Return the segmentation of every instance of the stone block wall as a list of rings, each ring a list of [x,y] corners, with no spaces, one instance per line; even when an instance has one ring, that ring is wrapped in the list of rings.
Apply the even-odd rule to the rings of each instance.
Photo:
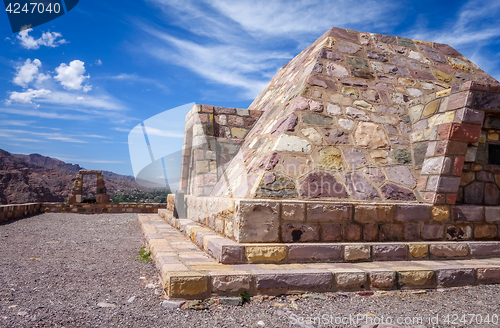
[[[451,241],[474,240],[500,240],[500,206],[445,205],[390,203],[371,204],[285,200],[259,200],[200,197],[188,196],[188,219],[199,223],[229,238],[241,243],[293,243],[336,242],[378,242],[401,241]]]
[[[455,204],[458,198],[458,203],[473,204],[500,205],[500,192],[494,175],[500,173],[500,165],[492,165],[488,158],[489,144],[495,144],[498,134],[498,130],[494,129],[495,121],[500,119],[500,86],[471,82],[467,82],[446,90],[417,99],[410,102],[408,111],[413,123],[413,131],[411,138],[414,158],[419,158],[414,162],[421,167],[418,189],[424,202],[436,204]]]
[[[19,219],[28,216],[38,214],[42,211],[42,207],[40,203],[30,203],[26,204],[2,205],[0,205],[0,223],[5,222],[10,220]]]
[[[252,110],[220,107],[204,105],[195,105],[186,117],[185,138],[182,153],[181,180],[181,189],[187,193],[201,196],[210,194],[214,186],[223,174],[228,164],[238,152],[245,137],[262,113],[257,110]]]

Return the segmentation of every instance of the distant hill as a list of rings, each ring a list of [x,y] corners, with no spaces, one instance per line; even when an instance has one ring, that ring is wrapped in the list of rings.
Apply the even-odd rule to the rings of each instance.
[[[13,204],[33,202],[65,202],[70,194],[77,172],[83,168],[77,164],[70,164],[57,159],[37,154],[24,155],[22,154],[11,154],[8,152],[0,149],[0,204]],[[125,190],[150,190],[140,186],[135,182],[134,177],[130,176],[121,175],[108,171],[103,171],[106,186],[109,195]],[[96,186],[95,176],[89,176],[84,179],[83,193],[85,197],[94,197]]]

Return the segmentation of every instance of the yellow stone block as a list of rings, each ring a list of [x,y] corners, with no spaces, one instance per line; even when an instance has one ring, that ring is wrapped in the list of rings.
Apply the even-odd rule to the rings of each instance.
[[[461,176],[461,180],[460,185],[463,186],[464,186],[471,182],[475,180],[475,172],[463,172]]]
[[[401,287],[424,286],[428,285],[432,285],[434,273],[434,271],[430,270],[424,270],[419,268],[418,270],[413,271],[398,271],[398,281]]]
[[[440,101],[439,99],[437,100],[435,100],[426,105],[423,112],[423,116],[426,117],[435,113],[439,105]]]
[[[166,294],[169,298],[193,298],[191,297],[202,295],[207,292],[208,288],[208,276],[198,272],[190,271],[192,272],[170,272],[166,274],[163,278],[163,287]]]
[[[428,257],[428,246],[427,244],[423,244],[415,243],[416,244],[410,243],[409,246],[409,253],[412,258],[424,258]]]
[[[454,121],[455,113],[454,111],[449,111],[451,112],[448,112],[444,114],[443,123],[447,123],[452,122]]]
[[[245,246],[245,255],[248,261],[252,263],[259,262],[270,262],[274,263],[282,261],[286,258],[287,247],[283,245],[276,245],[262,244],[264,245]]]
[[[209,114],[210,122],[213,123],[213,114]]]
[[[432,209],[432,214],[434,218],[435,221],[442,221],[448,219],[450,215],[450,210],[448,206],[433,206]]]
[[[446,95],[450,94],[451,90],[451,88],[450,88],[448,89],[447,89],[436,92],[436,97],[442,97]]]
[[[438,79],[444,82],[448,83],[452,81],[453,80],[453,76],[447,74],[441,71],[437,70],[433,70],[436,77]]]
[[[191,240],[195,242],[196,240],[196,236],[198,232],[207,232],[211,231],[211,229],[203,227],[200,227],[198,226],[191,229],[191,231],[190,236]]]
[[[231,131],[233,138],[244,139],[245,136],[248,130],[241,128],[240,128],[235,127],[231,128]]]
[[[162,277],[170,272],[180,272],[184,271],[188,272],[189,270],[189,268],[184,265],[180,263],[167,263],[162,266],[161,271]]]
[[[499,134],[495,132],[490,132],[488,135],[488,139],[491,140],[498,141],[499,139]]]

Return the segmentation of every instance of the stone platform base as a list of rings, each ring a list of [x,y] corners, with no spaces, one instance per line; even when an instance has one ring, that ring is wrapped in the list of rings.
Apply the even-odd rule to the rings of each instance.
[[[327,262],[321,263],[265,264],[252,263],[248,264],[223,264],[207,254],[203,249],[207,250],[210,242],[214,243],[216,239],[225,240],[222,236],[212,235],[210,229],[192,225],[182,220],[171,220],[173,224],[180,227],[184,232],[189,233],[190,239],[173,227],[158,215],[148,214],[137,214],[157,267],[160,271],[166,295],[170,298],[195,299],[205,298],[214,295],[237,295],[245,291],[251,295],[260,294],[278,294],[314,292],[379,290],[436,288],[479,284],[500,283],[500,257],[483,259],[471,259],[471,243],[464,243],[467,253],[462,253],[461,259],[451,260],[432,260],[432,251],[428,251],[427,260],[375,261],[368,262],[336,263]],[[369,245],[372,260],[375,244]],[[163,215],[170,218],[170,213],[164,211]],[[207,229],[207,235],[203,235],[201,229]],[[343,256],[345,257],[345,247],[350,245],[344,244]],[[196,244],[190,240],[195,236]],[[433,249],[432,242],[428,249]],[[198,247],[199,242],[203,248]]]

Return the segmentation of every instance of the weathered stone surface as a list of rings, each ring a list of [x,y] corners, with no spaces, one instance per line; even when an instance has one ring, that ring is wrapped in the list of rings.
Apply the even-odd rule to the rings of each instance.
[[[368,274],[371,287],[377,289],[391,289],[395,286],[396,282],[396,271],[388,269],[372,269],[368,270]]]
[[[368,58],[373,59],[377,61],[383,62],[387,62],[388,61],[387,57],[383,54],[378,53],[368,49],[366,52]]]
[[[378,235],[379,230],[378,228],[378,224],[364,224],[363,227],[363,240],[366,241],[378,241],[379,236]]]
[[[434,49],[425,45],[421,44],[418,47],[425,52],[428,57],[434,62],[446,63],[446,57],[441,54]]]
[[[475,181],[464,187],[464,203],[469,204],[478,204],[478,205],[483,203],[484,195],[484,188],[485,184],[483,182]]]
[[[363,205],[359,204],[361,205],[356,205],[354,215],[354,219],[356,222],[365,223],[388,222],[392,222],[394,218],[395,206],[391,205]]]
[[[484,268],[479,268],[476,270],[477,282],[480,283],[485,284],[500,283],[500,267],[496,266],[498,267]]]
[[[280,207],[278,202],[258,201],[241,201],[236,203],[235,210],[235,223],[234,236],[237,242],[279,242],[279,223]]]
[[[351,131],[354,126],[354,122],[355,123],[353,120],[345,119],[339,119],[338,122],[340,127],[341,127],[349,131]]]
[[[408,150],[400,148],[396,148],[394,149],[393,149],[392,153],[397,162],[401,164],[408,164],[412,163],[412,159],[411,154]]]
[[[443,240],[444,236],[444,226],[442,225],[424,225],[422,229],[422,238],[425,240]]]
[[[326,74],[333,77],[341,77],[346,76],[349,74],[347,70],[344,66],[330,62],[326,64]]]
[[[494,206],[496,207],[487,206],[489,207],[485,207],[485,220],[488,222],[500,223],[500,206]]]
[[[346,111],[346,115],[353,119],[364,121],[369,121],[370,119],[368,115],[362,110],[357,109],[352,107],[347,107]]]
[[[432,206],[431,212],[434,220],[440,222],[449,219],[450,215],[450,210],[449,206]]]
[[[407,166],[395,166],[393,167],[389,167],[385,168],[386,173],[389,180],[398,184],[404,185],[406,186],[413,187],[417,184],[411,172]]]
[[[478,225],[476,224],[474,228],[474,238],[477,239],[496,239],[498,235],[497,229],[497,225],[491,225],[493,224],[485,225]]]
[[[364,69],[355,68],[351,69],[352,76],[370,80],[375,79],[375,77],[374,73],[365,69]]]
[[[412,190],[410,190],[390,183],[385,185],[381,188],[381,190],[383,195],[386,199],[393,200],[401,200],[412,201],[416,200],[416,198]]]
[[[342,40],[341,40],[338,45],[337,48],[338,51],[349,54],[354,54],[361,50],[363,48],[362,47],[354,43]]]
[[[344,55],[338,52],[329,50],[327,49],[322,49],[316,54],[316,58],[322,58],[335,61],[343,61],[344,57]]]
[[[376,188],[373,187],[363,176],[360,172],[354,172],[352,173],[348,173],[344,175],[345,181],[346,181],[346,185],[352,197],[356,199],[365,200],[380,200],[381,198]]]
[[[344,259],[347,261],[352,261],[367,260],[371,258],[371,254],[370,245],[354,244],[352,245],[345,245],[344,248]]]
[[[364,289],[366,285],[367,275],[366,273],[360,270],[352,269],[346,269],[340,270],[339,268],[334,274],[335,284],[335,288],[342,291],[356,290],[360,290]]]
[[[225,295],[231,294],[235,295],[239,295],[241,292],[250,290],[251,284],[251,280],[252,276],[250,274],[243,271],[234,271],[230,272],[226,271],[220,272],[215,271],[210,273],[211,278],[212,292],[217,294],[219,293]]]
[[[329,242],[342,241],[342,233],[341,224],[325,223],[321,225],[321,233],[320,231],[321,236],[320,237],[322,242]]]
[[[358,146],[366,147],[370,149],[376,149],[385,147],[388,145],[387,138],[381,126],[377,124],[365,122],[360,122],[356,129],[355,137],[355,141]]]
[[[462,205],[458,206],[452,206],[452,218],[454,222],[479,222],[483,220],[484,216],[484,207],[480,206],[469,206]]]
[[[320,133],[315,129],[311,127],[312,128],[301,129],[302,134],[312,141],[313,141],[314,144],[321,145],[323,141],[323,139]]]
[[[429,254],[429,248],[427,244],[419,243],[411,243],[407,245],[409,246],[408,247],[410,259],[411,258],[419,259],[428,258]]]
[[[319,241],[319,226],[316,224],[292,223],[286,223],[282,225],[281,234],[281,238],[282,242],[315,242]]]
[[[250,263],[276,263],[282,261],[286,258],[287,250],[286,245],[280,245],[272,244],[270,245],[262,244],[260,245],[249,245],[245,246],[245,256]]]
[[[336,223],[350,221],[352,214],[352,205],[348,204],[331,204],[319,203],[311,202],[313,203],[308,203],[306,208],[307,214],[306,222]]]
[[[284,221],[302,222],[305,221],[305,204],[302,202],[282,202],[281,207],[281,216]]]
[[[318,166],[330,170],[343,170],[343,163],[340,151],[337,147],[328,147],[320,150],[318,157]]]
[[[470,249],[470,253],[473,258],[486,258],[499,257],[500,255],[500,243],[498,242],[470,242],[469,245]]]
[[[473,106],[478,109],[499,110],[500,110],[500,94],[492,93],[480,92],[476,92],[474,98]]]
[[[326,76],[322,75],[310,75],[307,80],[307,83],[313,86],[318,86],[326,89],[329,91],[337,91],[337,86],[334,81],[330,78]]]
[[[357,57],[347,57],[349,65],[350,65],[356,68],[362,68],[367,69],[369,68],[368,63],[369,62],[365,59]]]
[[[396,207],[396,211],[395,220],[402,222],[423,222],[427,221],[430,217],[431,213],[431,209],[429,205],[423,204],[397,204]]]
[[[273,148],[274,151],[284,151],[299,152],[303,152],[308,153],[311,149],[311,144],[307,140],[294,136],[287,135],[282,133],[278,140]]]
[[[336,116],[344,114],[342,112],[342,109],[337,105],[333,105],[335,104],[328,103],[327,106],[327,113],[331,115],[336,115]]]
[[[283,176],[277,175],[273,173],[267,173],[262,179],[260,184],[255,193],[255,198],[275,198],[273,197],[283,198],[296,197],[297,193],[294,181],[290,179]]]
[[[331,272],[320,270],[303,270],[297,269],[295,270],[264,270],[255,272],[255,285],[258,292],[275,293],[284,293],[288,291],[314,291],[329,290],[332,284],[332,276]]]
[[[440,287],[448,287],[459,286],[470,285],[474,283],[474,268],[444,268],[442,269],[437,269],[436,271],[437,285]]]
[[[430,254],[435,257],[440,258],[447,258],[466,257],[469,253],[469,248],[467,244],[457,243],[434,243],[430,245]]]
[[[301,244],[303,245],[295,244],[289,246],[288,257],[289,261],[298,263],[307,262],[323,262],[340,261],[342,258],[342,245],[336,245],[316,244],[312,243],[310,244]]]
[[[385,244],[383,245],[373,245],[372,247],[373,261],[386,261],[407,260],[407,244]]]
[[[405,224],[404,227],[404,240],[410,241],[414,241],[422,239],[421,238],[421,234],[419,224],[414,223],[416,224],[409,223],[411,224]]]
[[[169,272],[163,276],[163,287],[166,294],[171,298],[184,298],[203,297],[208,289],[208,277],[200,273],[192,271],[188,271],[184,272]]]
[[[351,169],[356,169],[366,164],[366,153],[361,150],[353,148],[344,148],[344,155],[347,160],[349,165]]]
[[[341,129],[336,128],[329,130],[323,129],[323,135],[324,133],[326,139],[329,143],[330,144],[334,145],[339,144],[349,144],[349,134],[344,131]]]
[[[363,169],[363,173],[373,182],[377,185],[379,185],[385,182],[386,178],[381,169],[374,167],[370,167]]]
[[[337,181],[331,174],[322,172],[316,172],[308,175],[305,180],[301,183],[300,194],[302,198],[320,198],[324,197],[343,198],[347,198],[348,196],[346,189],[343,184]]]
[[[413,268],[407,269],[401,269],[397,268],[398,281],[400,288],[404,289],[411,288],[409,289],[416,288],[433,287],[434,283],[434,271],[430,270],[427,270],[419,268],[411,269]]]
[[[468,240],[472,238],[472,228],[469,226],[449,226],[446,231],[447,235],[447,240]]]
[[[399,224],[396,224],[388,223],[386,224],[381,224],[380,226],[379,233],[379,237],[380,241],[384,242],[389,241],[402,241],[403,239],[403,226]]]
[[[419,143],[419,144],[413,147],[413,154],[415,162],[415,166],[420,166],[423,164],[428,147],[429,143],[425,142],[421,143]]]
[[[302,114],[302,119],[305,124],[320,125],[332,125],[333,123],[333,118],[327,116],[316,114]]]

